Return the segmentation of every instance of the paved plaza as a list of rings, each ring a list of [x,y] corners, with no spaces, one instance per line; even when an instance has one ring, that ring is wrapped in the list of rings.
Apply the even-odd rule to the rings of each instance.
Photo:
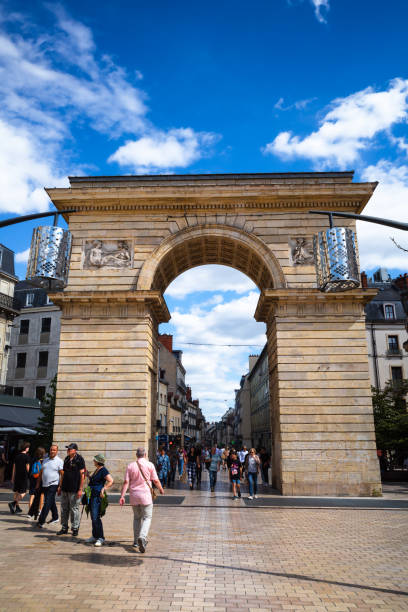
[[[166,495],[155,508],[147,551],[143,555],[132,548],[132,513],[129,505],[121,509],[113,499],[104,520],[107,545],[99,549],[83,542],[91,533],[91,522],[84,514],[78,538],[56,535],[60,525],[52,525],[41,530],[35,528],[22,516],[10,515],[7,504],[10,495],[3,490],[0,503],[0,526],[1,534],[0,611],[129,610],[220,611],[302,610],[363,611],[408,610],[408,494],[406,486],[389,486],[383,499],[331,499],[332,507],[324,507],[324,499],[281,498],[265,488],[257,501],[232,500],[224,474],[214,497],[209,493],[207,480],[203,481],[201,491],[190,491],[178,482],[175,489],[166,489]]]

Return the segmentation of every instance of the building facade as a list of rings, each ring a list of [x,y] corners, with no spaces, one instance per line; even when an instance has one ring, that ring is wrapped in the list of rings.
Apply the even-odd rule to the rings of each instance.
[[[6,384],[6,392],[12,395],[42,400],[46,394],[51,381],[57,373],[60,337],[60,322],[61,314],[60,309],[51,302],[44,290],[33,287],[25,281],[21,281],[16,285],[14,297],[14,305],[20,314],[16,318],[11,332],[10,345],[11,345]]]
[[[4,392],[6,385],[6,381],[8,366],[10,355],[11,333],[13,321],[18,314],[13,301],[15,286],[19,278],[15,277],[14,260],[14,252],[0,244],[0,391]]]
[[[408,378],[408,353],[404,347],[404,343],[408,340],[408,334],[406,328],[406,315],[396,281],[392,281],[385,269],[379,269],[374,275],[373,279],[367,279],[362,275],[363,284],[370,288],[378,288],[378,293],[365,308],[366,314],[366,327],[370,377],[372,385],[378,389],[383,389],[386,383],[390,381],[397,383],[402,380]]]
[[[251,434],[252,446],[256,448],[265,448],[270,454],[272,451],[272,436],[271,421],[270,388],[267,347],[266,344],[252,368],[248,376],[250,391]]]

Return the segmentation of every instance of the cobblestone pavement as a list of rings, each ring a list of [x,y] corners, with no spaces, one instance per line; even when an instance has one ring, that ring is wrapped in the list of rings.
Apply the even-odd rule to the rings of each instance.
[[[333,508],[306,507],[252,507],[242,500],[233,501],[224,474],[214,497],[207,491],[208,481],[203,482],[201,491],[190,491],[182,484],[166,492],[167,503],[156,506],[146,554],[137,553],[132,547],[132,513],[130,507],[119,508],[115,502],[110,505],[104,523],[107,545],[98,549],[83,542],[91,533],[90,520],[83,517],[79,538],[55,535],[60,525],[52,525],[42,530],[36,529],[22,516],[10,515],[4,495],[0,504],[1,553],[0,558],[0,611],[120,610],[231,611],[311,610],[362,611],[408,610],[408,512],[406,508],[365,508],[357,507]],[[406,489],[402,486],[390,491],[392,499],[406,499]],[[261,500],[268,497],[266,490],[260,493]]]

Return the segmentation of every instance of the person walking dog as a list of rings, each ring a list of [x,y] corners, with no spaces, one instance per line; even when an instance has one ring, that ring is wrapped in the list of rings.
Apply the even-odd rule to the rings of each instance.
[[[134,535],[134,540],[133,547],[138,547],[140,552],[144,553],[146,549],[148,540],[147,539],[152,519],[154,494],[152,484],[158,489],[161,494],[165,494],[158,476],[154,464],[146,459],[146,451],[142,446],[136,449],[136,461],[129,464],[127,468],[119,502],[122,508],[125,503],[125,495],[129,487],[130,506],[132,506],[134,517],[133,525]]]

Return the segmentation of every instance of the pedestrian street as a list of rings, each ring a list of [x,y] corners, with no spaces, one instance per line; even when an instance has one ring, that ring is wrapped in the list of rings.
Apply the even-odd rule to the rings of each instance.
[[[261,485],[258,500],[247,500],[247,486],[243,485],[243,498],[233,501],[225,472],[219,476],[214,495],[209,493],[208,475],[204,472],[201,490],[192,490],[178,481],[155,505],[147,550],[143,555],[132,547],[132,512],[130,506],[119,508],[115,494],[110,495],[111,502],[103,521],[107,544],[99,548],[83,543],[91,534],[91,521],[83,515],[78,537],[56,535],[60,524],[45,525],[43,529],[36,528],[22,516],[10,514],[7,503],[12,494],[2,488],[0,495],[0,526],[2,547],[0,581],[0,611],[50,611],[129,610],[220,611],[320,610],[347,611],[408,610],[408,490],[406,485],[386,485],[384,498],[283,498]],[[27,504],[22,502],[22,510],[27,512]]]

